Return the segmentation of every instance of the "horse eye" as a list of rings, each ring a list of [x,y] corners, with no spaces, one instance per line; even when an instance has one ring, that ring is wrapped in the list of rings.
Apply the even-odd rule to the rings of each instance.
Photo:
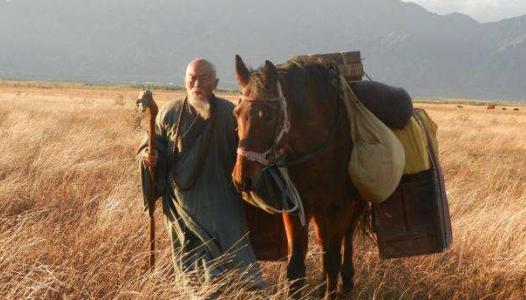
[[[267,121],[267,122],[272,120],[272,114],[266,113],[265,114],[263,110],[259,110],[258,113],[258,117],[263,119],[263,120]]]

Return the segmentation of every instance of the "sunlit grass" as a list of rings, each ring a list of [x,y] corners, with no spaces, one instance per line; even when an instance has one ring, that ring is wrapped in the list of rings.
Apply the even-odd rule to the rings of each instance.
[[[158,228],[159,246],[159,263],[155,273],[146,272],[147,217],[143,212],[135,155],[137,144],[143,136],[141,117],[135,110],[134,101],[137,91],[129,88],[50,87],[5,85],[0,88],[0,252],[0,294],[1,298],[104,299],[143,299],[158,298],[201,299],[220,290],[225,292],[218,297],[232,299],[283,299],[286,292],[285,267],[283,263],[263,263],[262,268],[269,283],[268,289],[259,293],[246,290],[236,274],[227,274],[220,281],[200,285],[172,270],[170,249],[164,228]],[[520,105],[520,111],[486,111],[483,106],[419,103],[415,105],[426,108],[439,127],[440,158],[444,169],[453,223],[454,243],[448,252],[436,255],[383,261],[379,260],[376,246],[370,241],[358,237],[355,250],[356,284],[354,297],[362,299],[400,298],[519,299],[526,297],[526,133],[526,107]],[[319,283],[321,267],[319,248],[312,245],[308,258],[308,291],[314,290]],[[163,91],[156,94],[159,103],[182,95],[178,92]]]

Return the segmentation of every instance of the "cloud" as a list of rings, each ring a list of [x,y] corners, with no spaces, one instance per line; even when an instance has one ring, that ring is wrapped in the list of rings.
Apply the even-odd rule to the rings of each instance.
[[[522,15],[526,15],[526,0],[402,0],[405,2],[413,2],[418,4],[433,12],[444,14],[455,12],[466,14],[482,22],[493,21]]]

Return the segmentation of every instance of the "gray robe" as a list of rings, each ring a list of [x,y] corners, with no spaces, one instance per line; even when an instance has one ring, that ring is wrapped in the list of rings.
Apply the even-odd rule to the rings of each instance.
[[[176,134],[177,120],[183,104],[182,100],[173,101],[165,105],[160,111],[156,119],[156,144],[159,157],[155,170],[156,186],[152,187],[148,178],[147,170],[139,158],[145,205],[147,210],[149,203],[158,197],[162,197],[162,204],[168,227],[168,231],[172,241],[174,254],[182,251],[183,255],[180,260],[174,255],[174,265],[186,271],[204,270],[206,277],[214,276],[226,270],[238,269],[242,271],[248,270],[248,278],[255,287],[263,287],[264,283],[252,248],[249,242],[243,202],[232,183],[231,174],[235,162],[237,145],[236,122],[232,114],[233,104],[223,99],[215,98],[216,108],[216,118],[214,128],[205,162],[201,173],[192,189],[181,192],[176,189],[173,182],[174,139]],[[183,135],[188,131],[188,139],[183,139],[181,145],[175,169],[176,178],[179,183],[186,184],[195,168],[203,138],[207,135],[204,119],[192,109],[183,118],[180,131]],[[139,148],[139,154],[147,147],[146,140]]]

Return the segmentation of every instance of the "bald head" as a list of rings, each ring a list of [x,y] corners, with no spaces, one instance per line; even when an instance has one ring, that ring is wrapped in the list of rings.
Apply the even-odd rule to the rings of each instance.
[[[217,87],[218,81],[216,77],[216,73],[214,65],[208,61],[204,59],[199,58],[193,60],[189,63],[186,71],[185,82],[185,86],[187,90],[188,97],[194,98],[198,100],[204,100],[210,98],[213,94],[214,89]]]
[[[216,79],[216,71],[215,67],[212,63],[205,59],[201,58],[198,58],[193,60],[188,64],[186,72],[187,77],[189,73],[193,73],[197,72],[209,75],[214,79]]]

